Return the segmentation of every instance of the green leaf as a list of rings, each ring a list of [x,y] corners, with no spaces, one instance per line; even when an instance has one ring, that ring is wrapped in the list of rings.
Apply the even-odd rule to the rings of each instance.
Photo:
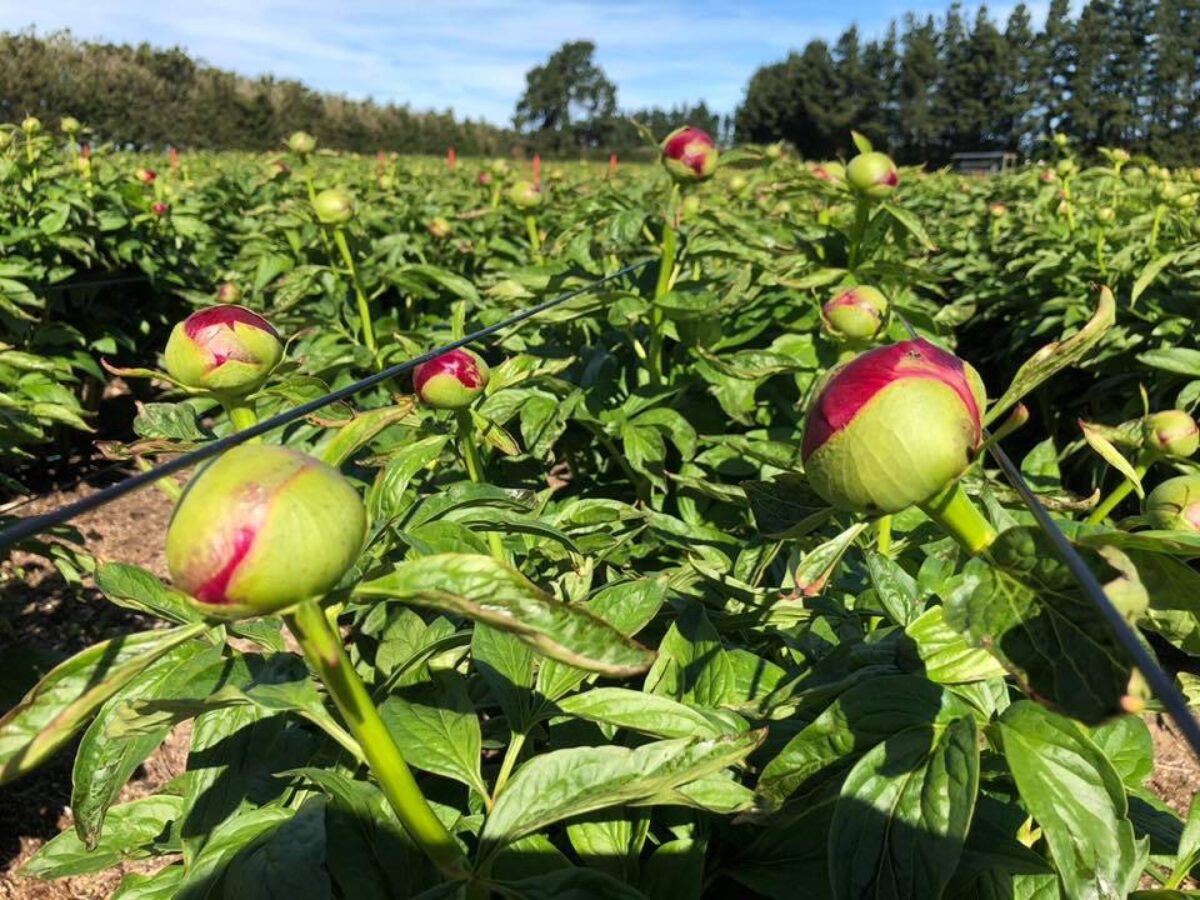
[[[1045,536],[1035,527],[1017,527],[1004,532],[991,547],[991,563],[973,559],[965,569],[963,583],[946,599],[946,622],[964,634],[973,646],[989,649],[1029,692],[1065,713],[1093,725],[1123,711],[1122,701],[1132,673],[1132,665],[1103,617],[1081,591],[1067,567],[1059,561]],[[1139,584],[1129,584],[1128,573],[1114,569],[1109,562],[1089,550],[1083,553],[1119,609],[1126,604],[1125,590],[1142,594],[1133,614],[1145,608],[1145,593]]]
[[[331,893],[330,879],[324,865],[326,852],[325,801],[322,796],[308,798],[292,817],[272,830],[262,839],[233,859],[224,880],[224,890],[228,896],[261,898],[265,900],[327,900]]]
[[[163,795],[147,797],[110,809],[104,836],[90,851],[73,830],[64,831],[42,846],[21,868],[21,875],[43,879],[55,879],[101,871],[118,865],[121,861],[149,856],[154,845],[164,837],[171,823],[181,815],[183,800],[177,796]]]
[[[616,746],[570,748],[541,754],[522,765],[500,794],[480,833],[480,860],[486,860],[504,844],[543,829],[566,818],[651,797],[669,789],[676,788],[740,762],[764,740],[764,730],[709,739],[681,739],[655,742],[632,749]]]
[[[510,633],[546,657],[615,677],[628,677],[646,671],[655,657],[653,652],[625,636],[583,608],[562,603],[531,583],[513,568],[486,555],[442,554],[404,562],[384,577],[359,584],[354,592],[357,597],[392,599],[438,609],[443,612],[464,616]]]
[[[512,900],[595,900],[600,897],[606,900],[647,900],[646,896],[634,888],[596,870],[583,868],[565,868],[522,880],[501,883],[501,895]]]
[[[1178,251],[1161,255],[1150,261],[1141,272],[1131,288],[1130,307],[1133,308],[1140,297],[1161,272],[1174,262],[1179,255]]]
[[[208,626],[196,624],[170,630],[146,632],[110,639],[89,647],[54,668],[13,708],[0,719],[0,785],[31,770],[43,762],[80,730],[102,704],[157,660],[181,644],[201,634]]]
[[[1149,367],[1177,374],[1200,378],[1200,350],[1180,347],[1147,351],[1137,356],[1138,361]]]
[[[202,620],[202,615],[190,605],[185,594],[163,584],[158,577],[144,569],[133,565],[109,562],[99,565],[95,577],[97,586],[109,600],[120,606],[162,618],[181,624],[188,624]]]
[[[450,435],[434,435],[404,445],[393,452],[388,458],[386,465],[379,472],[368,494],[368,507],[374,522],[386,522],[398,517],[403,511],[403,498],[413,478],[422,470],[437,460],[450,439]]]
[[[1040,826],[1053,858],[1069,900],[1122,900],[1137,886],[1146,857],[1148,847],[1135,841],[1123,783],[1110,762],[1078,725],[1028,700],[1012,704],[1000,718],[998,731],[1008,766],[1019,788],[1022,801]]]
[[[643,865],[641,886],[649,900],[676,900],[701,896],[704,883],[707,842],[686,838],[678,838],[659,845]]]
[[[918,216],[906,209],[883,201],[879,207],[915,239],[920,243],[924,250],[937,250],[936,246],[927,233]]]
[[[942,684],[961,684],[983,681],[1004,676],[1007,672],[994,655],[986,650],[973,646],[960,632],[946,624],[944,620],[945,607],[933,606],[906,627],[905,632],[915,643],[917,654],[923,664],[925,676],[932,681]]]
[[[617,687],[596,687],[560,701],[556,704],[561,712],[584,719],[661,738],[700,737],[712,737],[745,729],[730,729],[725,722],[706,716],[698,710],[666,697]]]
[[[1047,345],[1041,348],[1019,368],[1009,387],[998,401],[989,409],[985,418],[985,424],[991,424],[1004,414],[1023,398],[1059,371],[1077,363],[1088,355],[1114,324],[1116,313],[1115,301],[1111,292],[1107,287],[1101,287],[1097,310],[1091,319],[1071,337]]]
[[[419,769],[458,780],[487,798],[489,792],[480,772],[481,736],[478,718],[468,696],[463,678],[454,673],[442,672],[434,675],[432,685],[421,690],[413,689],[387,697],[379,711],[407,763]]]
[[[320,448],[317,454],[324,462],[335,468],[339,467],[360,449],[368,444],[387,428],[408,418],[413,412],[413,403],[409,401],[398,405],[374,409],[357,414],[348,422],[340,426]]]
[[[880,603],[893,623],[903,626],[911,624],[917,617],[919,613],[917,584],[914,578],[905,571],[897,562],[882,554],[871,551],[866,554],[869,575]]]
[[[1138,498],[1144,497],[1144,490],[1141,483],[1141,479],[1134,467],[1124,455],[1098,430],[1085,421],[1080,420],[1079,425],[1085,440],[1091,448],[1097,452],[1102,458],[1119,471],[1133,486]]]
[[[1091,730],[1090,736],[1093,742],[1108,758],[1126,785],[1133,789],[1139,789],[1154,770],[1154,742],[1148,727],[1140,717],[1126,714]]]
[[[228,870],[231,863],[239,854],[254,846],[292,817],[296,811],[280,806],[265,806],[248,810],[216,826],[202,849],[188,865],[186,874],[176,890],[173,900],[207,900]]]
[[[848,775],[838,799],[829,834],[831,877],[835,895],[842,898],[904,897],[915,898],[940,897],[958,865],[975,804],[979,783],[979,741],[974,718],[968,716],[953,720],[946,728],[920,727],[899,732],[862,757]]]
[[[721,643],[720,637],[700,604],[692,603],[687,605],[673,623],[659,645],[658,656],[646,677],[644,691],[707,707],[720,707],[732,690],[734,678],[731,663]]]
[[[786,540],[802,537],[816,529],[832,515],[832,509],[812,491],[805,476],[795,474],[782,474],[776,476],[770,481],[743,481],[741,485],[747,496],[757,529],[766,537]]]

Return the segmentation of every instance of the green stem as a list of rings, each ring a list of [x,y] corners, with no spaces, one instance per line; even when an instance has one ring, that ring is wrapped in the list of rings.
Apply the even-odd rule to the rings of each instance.
[[[372,772],[409,835],[435,864],[448,876],[463,877],[466,866],[463,851],[432,810],[347,656],[340,637],[330,625],[317,601],[307,600],[297,606],[287,618],[288,625],[300,645],[309,664],[322,680],[352,734],[358,742]]]
[[[364,340],[367,348],[378,365],[375,336],[367,298],[360,281],[355,263],[343,231],[339,226],[333,229],[335,242],[350,276],[355,292],[358,312],[362,325]]]
[[[526,734],[522,732],[510,732],[510,742],[508,746],[498,774],[493,792],[493,798],[498,797],[510,777],[526,741]]]
[[[879,553],[886,556],[890,554],[892,543],[892,529],[893,517],[890,515],[886,515],[879,518],[876,523],[877,533],[877,548]]]
[[[1101,524],[1108,516],[1128,495],[1134,488],[1133,482],[1125,477],[1120,484],[1104,498],[1085,520],[1087,524]],[[1134,468],[1140,480],[1149,467],[1144,463],[1138,463]]]
[[[975,556],[987,549],[995,540],[998,535],[995,529],[980,512],[964,491],[960,481],[956,481],[919,506],[923,512],[959,543],[970,555]]]
[[[464,458],[470,480],[475,484],[484,484],[484,468],[475,438],[475,429],[469,409],[459,409],[457,415],[459,445]],[[502,562],[506,560],[500,535],[495,531],[488,530],[489,546],[494,557]]]
[[[541,241],[536,218],[533,214],[525,215],[525,222],[529,238],[533,258],[536,264],[542,264],[544,260],[541,253]]]
[[[855,218],[848,255],[848,268],[853,271],[858,264],[862,241],[869,221],[870,211],[870,202],[864,199],[857,199],[855,210]]]
[[[659,301],[669,292],[677,253],[678,236],[677,217],[680,204],[681,191],[678,184],[673,184],[670,196],[661,244],[661,259],[657,278],[651,315],[651,333],[649,351],[649,372],[652,385],[659,385],[663,384],[663,347],[664,341],[663,328],[665,317]]]
[[[258,419],[254,403],[243,398],[236,399],[222,399],[222,404],[230,418],[235,431],[243,431],[257,424]],[[252,443],[261,442],[261,438],[256,437],[247,441]]]

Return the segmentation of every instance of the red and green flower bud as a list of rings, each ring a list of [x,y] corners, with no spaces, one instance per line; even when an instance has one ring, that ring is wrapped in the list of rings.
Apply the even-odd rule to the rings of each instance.
[[[989,205],[988,210],[990,215],[994,218],[1004,218],[1009,213],[1006,205],[1002,203],[994,203]]]
[[[40,132],[42,128],[42,124],[39,119],[33,116],[28,116],[21,122],[21,128],[27,135],[31,136]]]
[[[151,211],[155,216],[162,217],[168,214],[169,210],[169,206],[163,202],[159,201],[153,203],[151,206]]]
[[[534,210],[542,205],[544,197],[541,187],[528,180],[521,180],[512,185],[508,192],[508,199],[517,208],[523,210]]]
[[[354,214],[354,204],[353,199],[349,193],[343,190],[334,188],[325,190],[316,195],[314,202],[314,210],[320,222],[327,225],[341,225],[350,221]]]
[[[705,131],[689,126],[684,126],[670,133],[661,144],[661,160],[666,169],[678,183],[693,183],[706,180],[712,176],[716,169],[719,155],[714,141]]]
[[[438,217],[430,221],[427,227],[430,234],[433,238],[440,240],[448,238],[453,232],[453,228],[450,222],[446,218]]]
[[[172,579],[206,614],[226,618],[271,614],[300,601],[321,596],[333,588],[354,563],[360,551],[366,530],[366,513],[359,493],[340,473],[319,460],[298,451],[273,445],[244,445],[231,450],[200,471],[187,486],[175,510],[167,534],[166,555]]]
[[[968,363],[920,338],[882,347],[862,354],[830,373],[809,407],[801,451],[808,480],[817,493],[836,508],[869,513],[893,513],[931,499],[965,472],[982,447],[982,414],[986,397],[981,379]]]
[[[781,141],[765,146],[764,154],[768,160],[775,161],[782,159],[785,154],[785,148]]]
[[[146,185],[152,185],[158,176],[155,170],[143,167],[136,170],[134,174],[136,179]]]
[[[70,116],[60,119],[60,130],[68,135],[75,135],[80,131],[82,126],[77,118]]]
[[[1195,454],[1200,447],[1200,428],[1194,418],[1184,410],[1167,410],[1148,415],[1143,420],[1143,437],[1147,448],[1163,456],[1178,458],[1188,458]]]
[[[822,306],[822,321],[829,332],[838,337],[859,341],[872,339],[880,332],[888,311],[888,300],[882,292],[871,286],[859,285],[840,292]]]
[[[226,281],[222,283],[218,288],[216,295],[217,302],[223,304],[236,304],[242,299],[242,292],[236,283]]]
[[[300,156],[305,156],[314,152],[316,147],[316,139],[309,133],[302,131],[297,131],[290,136],[287,142],[288,149],[292,152]]]
[[[893,160],[884,153],[873,151],[855,156],[846,167],[846,179],[853,190],[871,199],[880,199],[889,195],[899,183],[899,172]]]
[[[413,374],[414,391],[425,405],[438,409],[464,409],[483,393],[489,381],[490,371],[485,361],[477,354],[464,348],[458,348],[417,366]]]
[[[1047,168],[1042,171],[1039,177],[1042,183],[1052,183],[1057,180],[1057,174],[1051,169]]]
[[[478,183],[482,186],[487,186],[491,184],[493,180],[493,177],[491,173],[487,171],[483,171],[478,174],[477,179]]]
[[[187,387],[211,391],[219,395],[237,397],[249,394],[261,386],[282,357],[283,345],[278,333],[264,318],[240,305],[213,306],[196,312],[173,328],[164,355],[165,368],[172,377]]]
[[[267,179],[272,180],[280,179],[290,174],[290,167],[281,159],[274,159],[267,162],[265,166],[265,175]]]
[[[1200,534],[1200,475],[1182,475],[1164,481],[1146,495],[1143,510],[1146,520],[1152,528],[1163,530],[1188,531]]]
[[[814,165],[811,168],[811,173],[819,179],[837,185],[845,184],[846,179],[846,169],[844,165],[839,162],[827,162]]]

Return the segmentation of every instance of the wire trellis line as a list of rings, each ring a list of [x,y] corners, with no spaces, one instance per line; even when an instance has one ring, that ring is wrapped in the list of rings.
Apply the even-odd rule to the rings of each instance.
[[[16,543],[68,522],[79,516],[100,508],[119,498],[255,438],[305,417],[328,405],[348,398],[361,391],[403,374],[443,354],[483,339],[577,297],[585,295],[612,281],[636,271],[657,260],[653,257],[626,266],[587,284],[550,299],[418,356],[392,366],[336,390],[287,410],[240,431],[214,441],[46,514],[23,518],[0,530],[0,552]]]

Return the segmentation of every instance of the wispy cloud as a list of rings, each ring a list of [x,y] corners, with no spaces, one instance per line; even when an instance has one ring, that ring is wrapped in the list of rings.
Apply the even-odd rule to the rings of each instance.
[[[0,30],[34,26],[43,32],[68,27],[79,37],[181,46],[213,65],[251,75],[272,74],[354,97],[406,103],[420,109],[454,109],[458,114],[506,123],[523,89],[525,73],[567,40],[588,39],[597,43],[597,60],[617,84],[622,107],[666,106],[703,99],[715,110],[733,111],[755,69],[818,37],[831,40],[856,19],[864,35],[880,34],[894,11],[881,0],[859,0],[847,5],[779,0],[745,0],[737,4],[712,0],[612,0],[548,2],[501,0],[438,0],[390,2],[371,0],[218,0],[164,3],[159,0],[107,0],[85,4],[75,0],[42,0],[35,7],[15,0],[0,0]]]

